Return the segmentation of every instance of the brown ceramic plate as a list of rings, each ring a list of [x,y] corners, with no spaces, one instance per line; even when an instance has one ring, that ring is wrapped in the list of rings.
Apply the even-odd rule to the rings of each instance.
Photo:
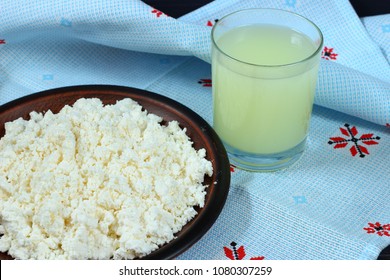
[[[28,119],[30,111],[44,112],[50,109],[56,114],[65,105],[72,105],[79,98],[89,98],[96,97],[101,99],[104,104],[113,104],[118,100],[125,98],[131,98],[136,101],[149,112],[161,116],[165,122],[177,120],[181,127],[187,127],[187,134],[193,142],[195,149],[205,148],[207,153],[207,159],[212,162],[214,172],[212,177],[205,176],[204,183],[208,185],[205,206],[196,209],[199,214],[176,234],[176,238],[142,259],[172,259],[186,250],[201,238],[211,227],[220,214],[228,194],[230,183],[230,168],[226,151],[219,138],[209,124],[192,110],[177,102],[164,96],[138,89],[118,86],[98,85],[86,85],[61,88],[44,91],[21,98],[0,106],[0,138],[4,136],[5,130],[4,126],[5,122],[12,121],[20,117]],[[0,259],[11,259],[9,255],[0,253]]]

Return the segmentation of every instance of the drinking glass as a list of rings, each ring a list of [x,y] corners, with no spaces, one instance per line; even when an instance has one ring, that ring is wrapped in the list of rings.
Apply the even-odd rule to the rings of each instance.
[[[305,150],[314,98],[323,39],[320,29],[311,21],[295,13],[276,9],[249,9],[235,12],[220,19],[214,26],[212,30],[213,127],[222,140],[227,150],[231,163],[237,167],[251,171],[272,171],[287,167],[298,160]]]

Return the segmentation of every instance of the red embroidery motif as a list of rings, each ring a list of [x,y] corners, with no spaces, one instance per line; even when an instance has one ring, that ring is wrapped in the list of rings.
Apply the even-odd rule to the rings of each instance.
[[[163,15],[167,15],[162,12],[156,9],[153,9],[151,12],[155,14],[156,14],[156,15],[158,18]]]
[[[368,234],[375,234],[375,233],[380,236],[389,236],[390,238],[390,224],[381,225],[381,223],[377,222],[375,223],[368,223],[369,227],[365,227],[364,230],[366,230]]]
[[[208,20],[206,25],[211,27],[212,26],[217,22],[218,22],[218,19],[213,20],[215,21]]]
[[[344,124],[345,128],[339,128],[342,134],[348,137],[348,139],[341,137],[331,137],[329,143],[327,144],[331,145],[335,144],[334,149],[345,148],[351,141],[352,145],[350,149],[351,156],[355,156],[358,154],[362,158],[369,154],[368,150],[366,147],[359,144],[360,142],[366,145],[375,145],[380,144],[376,140],[380,140],[380,136],[373,137],[373,133],[363,134],[358,138],[355,136],[359,133],[355,126],[352,127],[348,124]]]
[[[323,51],[322,52],[322,58],[328,60],[336,60],[338,55],[339,54],[337,54],[333,52],[334,48],[332,48],[324,47]]]
[[[0,44],[6,44],[5,39],[0,39]]]
[[[231,173],[235,172],[235,168],[237,167],[232,164],[230,164],[230,172],[233,172]]]
[[[203,87],[211,87],[212,85],[212,80],[210,79],[200,79],[198,82],[198,83],[203,85]]]
[[[237,243],[233,242],[231,242],[230,245],[231,245],[231,249],[227,247],[223,247],[224,251],[226,257],[232,260],[243,260],[246,255],[245,251],[244,246],[239,246],[241,247],[237,248]],[[263,260],[264,258],[264,256],[256,256],[258,257],[253,257],[249,259],[251,260]]]

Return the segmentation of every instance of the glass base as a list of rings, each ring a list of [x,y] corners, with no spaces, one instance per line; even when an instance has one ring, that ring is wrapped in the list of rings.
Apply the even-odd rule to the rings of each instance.
[[[270,154],[256,154],[244,152],[236,149],[224,143],[226,149],[228,153],[229,159],[231,164],[240,169],[255,172],[270,172],[277,171],[289,167],[299,159],[302,155],[305,149],[306,145],[306,137],[303,141],[296,146],[286,151],[280,153]]]

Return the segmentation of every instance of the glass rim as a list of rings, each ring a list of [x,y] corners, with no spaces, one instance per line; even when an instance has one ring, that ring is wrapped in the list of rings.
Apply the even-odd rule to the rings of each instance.
[[[247,9],[243,9],[235,11],[224,16],[216,22],[216,24],[212,27],[211,34],[211,40],[214,47],[220,52],[224,55],[237,62],[252,66],[268,68],[280,67],[284,67],[297,65],[309,60],[317,55],[322,49],[323,44],[324,40],[322,31],[320,29],[314,22],[303,16],[297,13],[281,9],[271,8],[249,8]],[[255,10],[262,11],[274,11],[292,15],[293,16],[300,18],[307,22],[315,28],[319,35],[320,43],[313,53],[303,59],[294,62],[282,64],[269,65],[265,64],[260,64],[243,61],[228,54],[220,48],[215,40],[214,33],[220,22],[228,17],[232,16],[232,15],[244,12],[253,11],[257,11]]]

